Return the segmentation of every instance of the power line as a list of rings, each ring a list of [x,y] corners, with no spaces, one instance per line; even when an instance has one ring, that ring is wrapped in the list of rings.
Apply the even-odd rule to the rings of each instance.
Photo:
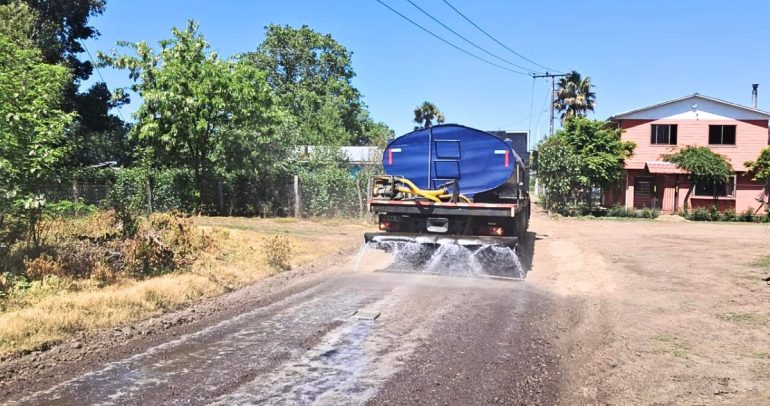
[[[411,0],[407,0],[410,4],[416,8],[421,12],[434,21],[467,43],[479,50],[491,56],[496,59],[508,64],[532,73],[538,73],[531,69],[524,66],[519,65],[508,60],[500,57],[497,55],[478,45],[457,32],[433,16],[415,3]]]
[[[551,97],[551,93],[547,93],[545,98],[543,102],[541,110],[538,116],[536,127],[539,129],[540,123],[542,119],[543,113],[544,113],[549,110],[546,107],[546,106],[548,102]],[[540,137],[538,133],[538,141]]]
[[[553,71],[556,69],[552,69],[537,63],[514,50],[509,47],[498,40],[475,23],[467,17],[450,3],[448,0],[444,0],[442,1],[451,8],[464,19],[471,24],[476,28],[498,44],[514,54],[519,57],[541,68],[545,69],[549,71]]]
[[[81,42],[81,44],[86,52],[99,77],[105,85],[109,92],[109,88],[106,81],[103,76],[99,68],[87,47],[86,47],[85,43]],[[126,121],[122,113],[120,106],[116,106],[118,114],[123,122],[125,123]]]
[[[401,17],[430,35],[452,47],[474,58],[501,69],[505,70],[526,76],[530,76],[530,74],[503,66],[476,55],[460,47],[436,34],[427,29],[422,26],[391,7],[387,4],[380,0],[375,0],[379,3]]]
[[[530,114],[528,126],[528,131],[531,138],[532,124],[532,120],[533,112],[532,114],[534,104],[535,86],[536,79],[533,76],[532,85],[531,95],[530,102]]]
[[[498,126],[497,128],[504,128],[512,126],[516,124],[530,120],[536,115],[539,114],[543,115],[542,114],[548,111],[548,109],[544,107],[542,111],[538,112],[531,113],[530,116],[522,118],[513,122]]]

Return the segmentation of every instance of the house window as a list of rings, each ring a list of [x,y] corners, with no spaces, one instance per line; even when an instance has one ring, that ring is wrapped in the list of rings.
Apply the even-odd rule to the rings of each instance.
[[[709,125],[709,145],[736,145],[736,125]]]
[[[706,183],[700,183],[695,185],[695,196],[706,197],[736,197],[736,175],[730,175],[726,182]]]
[[[677,125],[666,125],[652,125],[651,138],[651,144],[670,145],[677,145]]]

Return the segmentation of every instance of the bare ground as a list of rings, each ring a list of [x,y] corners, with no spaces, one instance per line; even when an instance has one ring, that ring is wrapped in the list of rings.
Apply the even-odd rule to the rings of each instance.
[[[770,229],[761,225],[552,219],[539,212],[531,221],[532,269],[524,283],[377,272],[389,264],[387,254],[367,253],[356,270],[358,235],[334,235],[335,242],[348,241],[351,248],[303,268],[275,276],[246,288],[134,325],[94,333],[53,348],[0,364],[0,399],[24,404],[155,403],[226,404],[370,403],[381,404],[770,404],[770,289],[767,272],[753,264],[770,248]],[[381,313],[376,321],[358,320],[350,315],[362,309]]]
[[[770,254],[770,230],[767,225],[699,223],[690,222],[553,220],[542,216],[536,219],[533,226],[543,238],[535,247],[535,270],[528,279],[529,283],[571,302],[553,321],[562,333],[556,343],[565,357],[568,379],[562,386],[562,404],[770,404],[770,287],[766,281],[769,272],[755,265],[760,257]]]

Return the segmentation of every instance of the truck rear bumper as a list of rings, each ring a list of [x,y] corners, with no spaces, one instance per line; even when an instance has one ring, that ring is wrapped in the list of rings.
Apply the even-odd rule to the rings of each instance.
[[[437,216],[469,216],[492,217],[505,217],[510,218],[514,217],[522,210],[526,209],[526,203],[465,203],[429,202],[409,200],[386,200],[370,199],[368,203],[370,212],[382,212],[394,214],[419,214]]]
[[[378,232],[364,233],[365,242],[384,243],[393,242],[416,243],[435,246],[449,244],[453,244],[470,247],[478,247],[488,245],[502,246],[510,248],[514,248],[518,242],[518,237],[508,236],[481,236],[459,235],[431,234],[404,233]]]

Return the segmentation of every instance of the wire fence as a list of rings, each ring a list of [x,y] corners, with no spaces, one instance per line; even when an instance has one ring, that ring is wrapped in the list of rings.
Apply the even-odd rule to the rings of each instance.
[[[332,174],[320,174],[304,173],[267,181],[257,181],[250,179],[236,179],[229,182],[221,181],[207,181],[202,188],[196,186],[192,180],[183,176],[175,177],[120,176],[113,180],[100,183],[72,181],[68,184],[56,184],[46,185],[41,189],[48,203],[70,202],[106,208],[120,206],[141,214],[172,211],[230,216],[327,217],[366,217],[369,179],[371,169],[357,172],[343,171]]]

